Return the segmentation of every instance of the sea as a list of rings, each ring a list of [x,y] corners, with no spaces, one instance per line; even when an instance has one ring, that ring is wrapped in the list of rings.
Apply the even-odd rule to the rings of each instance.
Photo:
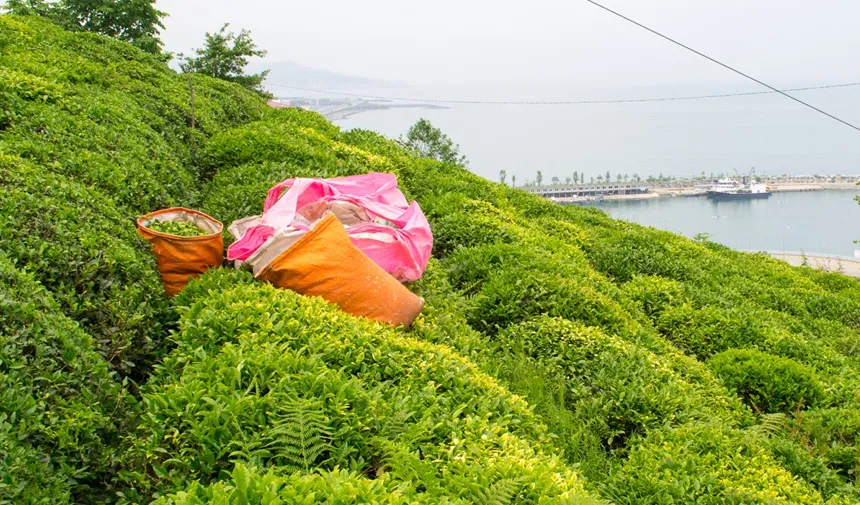
[[[659,99],[716,94],[757,92],[761,89],[742,83],[700,83],[591,89],[580,86],[537,85],[519,86],[502,84],[494,85],[411,87],[354,91],[360,94],[391,97],[394,103],[413,103],[419,107],[366,111],[335,122],[343,129],[360,128],[374,130],[395,139],[420,118],[426,118],[449,135],[469,161],[468,168],[478,175],[497,181],[504,170],[508,184],[516,176],[517,186],[535,179],[539,170],[545,183],[557,176],[561,182],[577,173],[586,175],[586,181],[609,172],[613,180],[619,175],[710,176],[748,172],[752,166],[758,175],[860,174],[860,132],[777,94],[766,94],[716,98],[622,103],[536,105],[460,103],[445,104],[445,109],[423,109],[418,102],[399,101],[395,99],[482,101],[589,101]],[[737,249],[788,251],[854,256],[860,234],[860,206],[853,200],[860,192],[842,190],[775,194],[768,200],[715,202],[700,197],[604,202],[599,206],[614,217],[692,236],[707,232],[711,239]],[[860,126],[860,86],[793,92],[798,98],[849,122]],[[832,84],[806,81],[780,84],[783,89]]]

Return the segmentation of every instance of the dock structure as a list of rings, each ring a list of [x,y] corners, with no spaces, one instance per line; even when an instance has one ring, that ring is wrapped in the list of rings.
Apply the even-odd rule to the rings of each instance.
[[[588,184],[582,185],[562,184],[535,186],[527,186],[520,188],[526,191],[533,194],[539,195],[545,198],[556,199],[583,198],[601,196],[630,195],[639,195],[646,194],[650,191],[647,185],[639,183],[607,183],[602,184]]]

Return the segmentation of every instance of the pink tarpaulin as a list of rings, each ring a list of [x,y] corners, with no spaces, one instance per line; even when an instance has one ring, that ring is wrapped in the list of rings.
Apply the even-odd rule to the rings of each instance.
[[[421,277],[429,261],[433,239],[429,224],[416,201],[409,204],[397,185],[394,174],[373,173],[363,175],[325,179],[298,178],[286,180],[271,188],[264,206],[264,212],[257,223],[247,229],[241,237],[228,248],[228,259],[245,261],[278,232],[285,229],[308,230],[309,219],[319,216],[320,212],[333,212],[345,226],[351,242],[381,267],[402,282],[415,281]]]

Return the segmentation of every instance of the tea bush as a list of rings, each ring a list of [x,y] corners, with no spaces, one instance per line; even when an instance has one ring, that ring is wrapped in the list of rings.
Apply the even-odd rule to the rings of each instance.
[[[511,350],[514,355],[541,364],[537,367],[565,384],[564,399],[569,409],[591,422],[593,431],[599,432],[604,444],[611,449],[623,448],[629,438],[644,435],[649,429],[680,424],[693,420],[721,419],[730,424],[738,422],[743,416],[741,406],[727,399],[725,390],[712,380],[709,384],[687,382],[674,371],[669,363],[672,357],[659,356],[645,349],[598,330],[560,319],[540,317],[517,325],[509,326],[499,337],[501,345]]]
[[[0,125],[4,135],[0,139],[0,151],[21,156],[46,168],[102,190],[131,214],[142,214],[159,208],[192,204],[196,193],[196,152],[204,147],[206,139],[214,133],[261,117],[267,108],[260,97],[235,85],[202,76],[179,76],[153,56],[114,39],[87,33],[68,33],[48,22],[32,16],[25,18],[5,15],[0,18],[0,40],[5,41],[0,60]],[[192,110],[190,90],[194,88],[194,105]]]
[[[275,162],[287,162],[300,165],[309,163],[328,166],[325,176],[349,175],[374,171],[379,172],[389,172],[396,171],[396,167],[386,158],[372,154],[357,148],[330,138],[311,127],[297,126],[291,122],[280,122],[270,117],[214,136],[207,144],[205,158],[206,176],[212,176],[217,169],[235,166]],[[315,114],[306,112],[302,113],[312,118]]]
[[[793,474],[816,488],[825,499],[833,499],[847,498],[855,502],[860,499],[860,493],[839,471],[833,468],[833,462],[810,451],[803,443],[786,437],[785,433],[780,433],[780,436],[775,436],[764,439],[762,445],[771,452],[775,460]]]
[[[660,317],[662,313],[668,309],[676,307],[684,303],[687,299],[684,290],[684,286],[677,281],[660,277],[638,275],[623,285],[623,290],[628,297],[639,306],[642,311],[652,319]]]
[[[632,335],[638,330],[638,324],[629,317],[614,300],[600,293],[592,286],[582,281],[513,266],[494,274],[474,298],[474,307],[469,316],[469,323],[478,330],[493,333],[511,324],[517,323],[541,314],[579,321],[589,325],[597,326],[611,332]]]
[[[857,503],[860,319],[860,284],[837,275],[797,269],[761,254],[750,254],[613,219],[598,209],[560,205],[479,177],[459,166],[414,157],[396,142],[365,130],[343,131],[309,110],[270,110],[259,97],[223,81],[173,72],[163,63],[121,42],[91,34],[69,34],[40,19],[0,16],[0,247],[8,257],[0,308],[14,315],[3,321],[0,399],[0,502],[255,503],[329,501],[485,503],[596,503],[603,494],[618,503]],[[219,269],[190,284],[168,309],[148,246],[134,233],[133,217],[163,206],[196,206],[225,223],[260,212],[269,186],[288,177],[330,177],[370,172],[395,172],[405,195],[419,201],[435,233],[434,256],[423,279],[408,287],[426,299],[425,311],[407,331],[349,317],[324,302],[258,284],[248,273]],[[109,375],[93,348],[141,384]],[[759,409],[791,413],[755,415],[711,370]],[[140,409],[124,392],[124,386],[140,396]]]
[[[415,491],[404,484],[395,484],[384,475],[372,480],[343,470],[302,475],[280,476],[273,473],[262,473],[250,467],[239,464],[234,469],[229,479],[206,487],[195,481],[185,490],[170,494],[155,501],[152,505],[197,505],[207,503],[216,503],[226,505],[268,505],[274,503],[289,505],[301,505],[316,503],[345,505],[356,503],[384,503],[389,505],[435,503],[442,502]],[[447,503],[463,503],[458,500]]]
[[[617,504],[659,504],[682,503],[718,504],[738,503],[751,504],[791,503],[823,504],[824,500],[812,486],[797,479],[782,467],[768,452],[738,430],[724,427],[717,424],[700,424],[692,423],[676,429],[656,431],[647,438],[644,443],[634,449],[620,471],[609,479],[604,487],[607,496]]]
[[[856,408],[828,408],[824,409],[810,409],[788,423],[787,436],[800,444],[813,455],[821,459],[827,467],[835,472],[846,482],[856,485],[860,471],[860,414]]]
[[[119,438],[129,426],[135,410],[135,403],[109,374],[106,364],[96,352],[93,339],[62,314],[50,294],[29,275],[17,270],[7,257],[0,255],[0,455],[0,503],[71,503],[91,500],[104,493],[103,484],[110,479]]]
[[[135,367],[146,368],[159,348],[170,316],[162,285],[150,247],[136,234],[130,220],[126,219],[98,192],[9,156],[0,156],[0,183],[5,188],[0,194],[0,248],[21,268],[31,272],[53,295],[66,315],[79,322],[96,341],[99,350],[111,366],[126,373],[131,373]]]
[[[730,349],[714,356],[708,361],[708,365],[727,387],[737,393],[745,402],[758,412],[766,413],[781,412],[789,413],[795,410],[815,405],[821,401],[824,395],[819,379],[813,371],[790,359],[771,355],[763,352],[749,349]]]
[[[597,269],[609,275],[619,282],[629,281],[636,275],[644,275],[664,277],[680,281],[697,279],[702,276],[701,269],[695,260],[701,256],[698,245],[678,241],[672,233],[654,230],[650,233],[637,233],[631,229],[632,233],[623,231],[615,234],[603,236],[585,249]]]
[[[704,360],[715,354],[732,348],[752,346],[763,342],[767,339],[766,330],[755,316],[741,309],[721,309],[717,307],[709,306],[697,310],[686,304],[664,310],[657,322],[657,328],[681,349],[694,355],[698,358]]]
[[[544,427],[524,403],[448,348],[411,339],[388,327],[344,315],[332,305],[267,286],[242,283],[243,274],[218,275],[210,282],[210,274],[191,284],[190,307],[184,308],[175,351],[167,358],[142,394],[146,412],[134,440],[129,465],[141,470],[128,475],[130,485],[144,495],[181,489],[188,480],[226,480],[237,462],[271,468],[277,473],[341,468],[366,473],[385,474],[433,495],[451,498],[504,485],[522,503],[579,495],[575,503],[592,503],[576,475],[539,448],[550,443]],[[198,287],[195,283],[222,285],[238,280],[233,288],[220,290]]]

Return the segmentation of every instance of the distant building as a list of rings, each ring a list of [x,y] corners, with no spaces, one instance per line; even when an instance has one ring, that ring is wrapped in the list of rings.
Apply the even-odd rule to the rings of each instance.
[[[267,101],[267,105],[274,108],[289,108],[294,106],[290,104],[282,102],[282,101],[276,99],[272,99]]]
[[[645,194],[649,191],[647,186],[641,183],[596,183],[598,184],[579,185],[557,184],[559,185],[525,187],[521,188],[530,193],[539,195],[548,198],[572,198],[581,197],[617,195]]]

